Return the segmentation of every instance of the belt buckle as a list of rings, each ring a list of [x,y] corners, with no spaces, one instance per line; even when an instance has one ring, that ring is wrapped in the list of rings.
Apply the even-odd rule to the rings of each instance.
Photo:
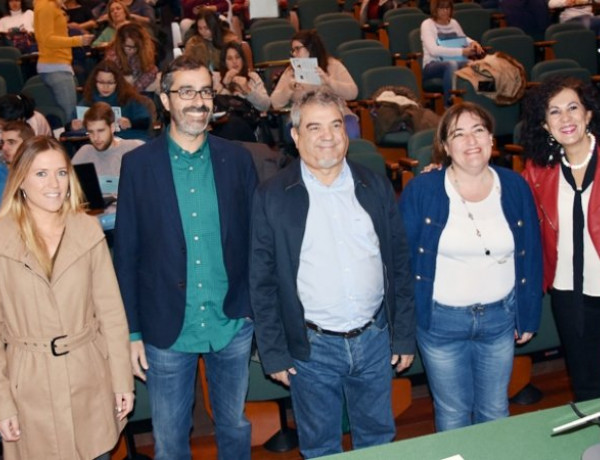
[[[69,353],[69,351],[61,352],[57,352],[56,349],[56,341],[67,337],[67,335],[61,335],[63,336],[58,336],[52,339],[50,343],[51,351],[53,356],[57,356],[56,357],[65,355]]]

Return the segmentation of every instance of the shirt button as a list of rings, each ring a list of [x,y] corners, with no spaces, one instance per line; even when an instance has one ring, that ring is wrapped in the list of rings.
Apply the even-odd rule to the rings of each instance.
[[[194,236],[194,240],[197,241],[199,240],[199,237],[198,236]]]
[[[204,159],[204,155],[202,155],[201,154],[200,159]]]
[[[198,283],[198,287],[201,288],[203,287],[202,283]]]
[[[190,193],[195,193],[195,189],[193,187],[191,190],[190,188]]]
[[[201,323],[201,327],[205,328],[203,327],[205,327],[205,323]]]
[[[189,171],[193,171],[194,167],[193,169],[193,166],[190,166],[189,169]]]
[[[200,265],[201,263],[201,259],[200,261],[199,259],[195,261],[196,265]]]
[[[204,305],[203,305],[199,308],[203,311],[206,309]]]
[[[192,217],[197,217],[197,213],[196,212],[192,212],[191,216],[192,214]]]
[[[176,160],[178,160],[179,156],[178,158],[178,155],[175,155],[174,158]]]

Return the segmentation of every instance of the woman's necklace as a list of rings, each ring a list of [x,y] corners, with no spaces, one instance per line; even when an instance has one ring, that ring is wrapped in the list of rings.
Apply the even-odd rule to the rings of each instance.
[[[460,184],[457,178],[456,173],[452,165],[449,166],[452,171],[454,185],[460,199],[467,213],[467,217],[471,222],[474,228],[476,236],[478,237],[483,247],[485,256],[492,258],[495,262],[499,264],[503,264],[507,262],[507,257],[498,258],[492,255],[491,251],[483,235],[475,218],[461,192],[460,188]],[[498,185],[495,188],[499,195],[500,191]]]
[[[568,161],[566,156],[564,147],[561,146],[560,150],[561,160],[564,165],[572,170],[578,170],[583,168],[587,166],[591,159],[592,158],[596,143],[595,138],[591,133],[587,133],[590,140],[590,148],[588,153],[585,159],[581,163],[577,164],[572,164]]]

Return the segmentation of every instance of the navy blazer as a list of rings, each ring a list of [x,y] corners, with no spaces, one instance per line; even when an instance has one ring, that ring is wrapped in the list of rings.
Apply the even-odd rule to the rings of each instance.
[[[159,348],[169,348],[180,334],[185,315],[187,273],[186,264],[187,251],[168,151],[167,135],[164,133],[156,139],[126,154],[122,161],[118,194],[114,252],[115,267],[131,333],[141,332],[143,340]],[[228,276],[229,288],[224,301],[224,312],[231,319],[251,316],[248,283],[249,234],[251,201],[257,182],[256,172],[250,153],[243,147],[212,135],[208,135],[219,210],[222,247],[225,267]]]
[[[310,355],[310,345],[307,338],[303,308],[297,293],[297,277],[301,249],[309,206],[309,196],[301,176],[300,161],[296,161],[257,189],[253,205],[251,263],[250,281],[252,306],[255,316],[255,333],[264,373],[270,374],[293,367],[293,359],[308,360]],[[379,240],[381,256],[384,267],[384,306],[391,334],[393,354],[413,354],[415,350],[415,320],[412,277],[410,271],[409,250],[402,222],[395,203],[394,193],[388,180],[361,166],[348,161],[355,184],[355,193],[358,201],[369,215]]]

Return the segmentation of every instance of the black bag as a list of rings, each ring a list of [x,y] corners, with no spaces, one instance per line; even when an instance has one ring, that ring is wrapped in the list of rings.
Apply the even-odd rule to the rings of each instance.
[[[249,124],[254,129],[257,127],[260,120],[260,112],[249,102],[245,99],[238,96],[217,94],[214,99],[214,112],[226,112],[231,115],[235,115],[241,118]]]

